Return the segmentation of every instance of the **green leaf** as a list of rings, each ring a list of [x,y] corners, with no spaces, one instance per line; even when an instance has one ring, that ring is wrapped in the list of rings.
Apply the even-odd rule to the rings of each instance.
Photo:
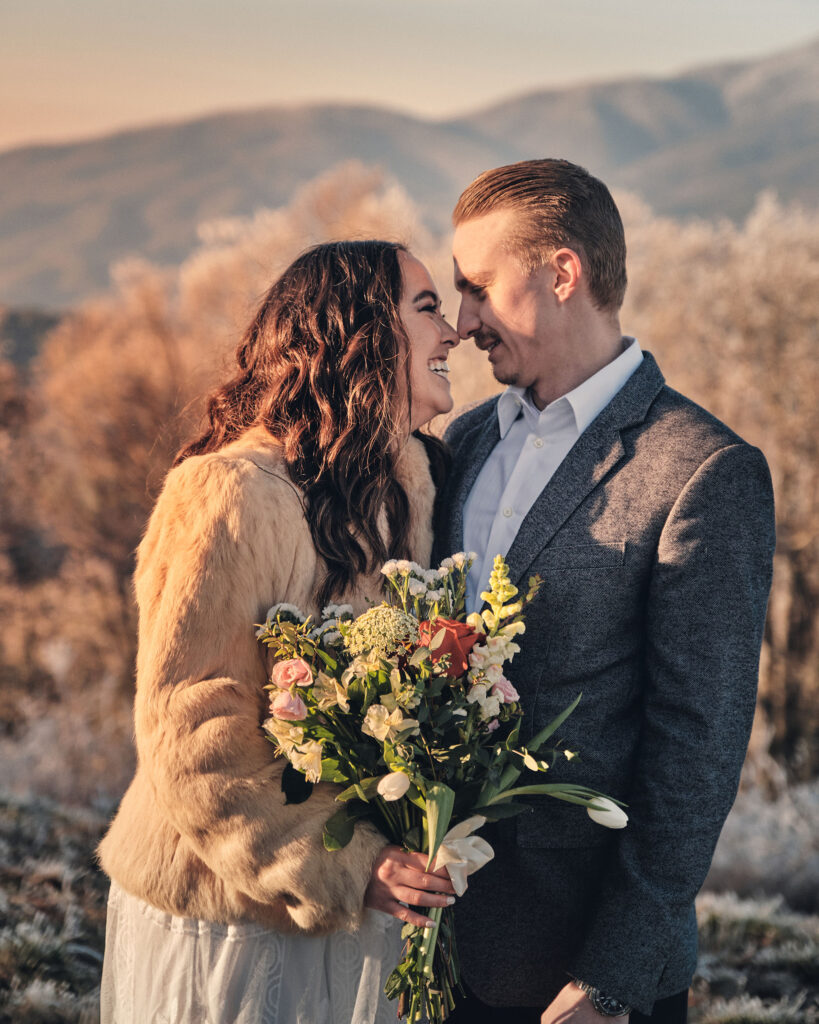
[[[517,721],[506,739],[505,744],[506,749],[510,750],[517,745],[520,730],[523,718],[521,716]]]
[[[355,782],[336,797],[337,800],[342,802],[357,798],[366,802],[376,794],[378,784],[380,780],[381,776],[365,778]]]
[[[349,780],[349,776],[342,771],[341,764],[337,759],[325,758],[321,760],[321,781],[325,782],[340,783],[347,783]]]
[[[568,708],[563,711],[533,737],[528,746],[531,751],[538,752],[540,748],[546,741],[560,726],[576,708],[582,696],[581,692]]]
[[[355,822],[366,814],[367,806],[355,802],[344,806],[331,816],[324,825],[323,836],[324,847],[329,851],[333,851],[341,849],[349,843],[353,835]]]
[[[434,651],[440,647],[446,635],[446,629],[440,628],[429,643],[429,650]]]
[[[364,700],[366,691],[363,683],[359,678],[355,678],[350,681],[347,692],[348,697],[350,701],[356,704],[361,704]]]
[[[485,817],[490,821],[496,821],[505,818],[510,818],[518,815],[524,812],[532,812],[535,808],[530,804],[517,803],[511,800],[507,802],[475,807],[471,813],[481,815]]]
[[[338,665],[336,660],[323,650],[319,648],[315,652],[328,668],[333,672],[337,671]]]
[[[405,846],[410,850],[420,851],[422,846],[422,836],[420,826],[415,826],[405,833],[403,841]]]
[[[521,796],[540,795],[548,795],[554,798],[586,807],[590,806],[595,798],[603,795],[581,786],[558,783],[523,786],[508,790],[486,801],[493,806],[510,798]]]
[[[425,798],[421,791],[413,784],[411,784],[405,796],[408,801],[423,811],[426,809]]]
[[[432,866],[440,844],[449,827],[455,799],[455,792],[443,783],[435,782],[427,785],[426,800],[426,815],[429,840],[429,855],[427,870]]]
[[[408,962],[404,961],[396,968],[392,971],[384,985],[384,992],[388,999],[394,999],[402,992],[410,987],[410,982],[407,976],[407,971],[409,966]]]
[[[438,676],[433,678],[426,688],[426,692],[431,699],[440,695],[445,687],[450,685],[451,681],[445,676]]]
[[[425,647],[418,647],[410,658],[409,663],[412,667],[419,667],[429,656],[429,648]]]

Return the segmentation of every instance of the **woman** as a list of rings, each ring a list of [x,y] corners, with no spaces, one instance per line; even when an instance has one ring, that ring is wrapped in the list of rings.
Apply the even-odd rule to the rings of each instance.
[[[380,564],[388,557],[430,558],[435,488],[431,466],[442,467],[441,445],[414,432],[433,416],[452,408],[445,357],[459,339],[441,315],[440,302],[426,269],[401,246],[382,242],[342,242],[315,247],[296,260],[270,289],[237,352],[239,373],[210,398],[208,430],[181,452],[166,482],[138,552],[135,586],[140,615],[135,718],[139,769],[100,848],[101,864],[112,879],[102,994],[103,1024],[166,1022],[326,1024],[393,1020],[396,1008],[380,993],[387,971],[398,961],[400,925],[375,909],[419,925],[428,919],[410,906],[435,907],[453,900],[447,874],[425,875],[422,855],[403,853],[365,823],[341,852],[324,851],[321,828],[333,811],[337,787],[319,783],[306,802],[286,805],[281,788],[282,765],[262,731],[270,666],[254,632],[269,606],[285,600],[316,616],[329,600],[353,604],[356,614],[381,598]]]

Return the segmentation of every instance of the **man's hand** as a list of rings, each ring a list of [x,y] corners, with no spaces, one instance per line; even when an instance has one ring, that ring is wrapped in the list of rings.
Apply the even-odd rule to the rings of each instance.
[[[606,1018],[594,1009],[588,997],[574,982],[569,982],[558,994],[541,1016],[541,1024],[603,1024],[605,1020],[625,1024],[629,1024],[629,1014],[616,1018]]]
[[[421,927],[432,923],[426,915],[414,911],[402,904],[424,907],[442,907],[455,903],[453,884],[445,867],[433,872],[426,872],[427,854],[407,852],[396,846],[385,846],[376,859],[364,902],[367,907],[383,911],[403,921]]]

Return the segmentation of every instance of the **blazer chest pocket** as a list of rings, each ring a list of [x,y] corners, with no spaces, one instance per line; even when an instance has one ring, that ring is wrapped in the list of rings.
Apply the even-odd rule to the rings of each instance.
[[[553,547],[549,546],[541,550],[532,567],[540,573],[551,572],[606,569],[617,568],[625,563],[626,541],[606,541],[605,542],[578,544],[561,544]]]
[[[555,679],[568,680],[590,678],[630,654],[635,641],[636,618],[638,614],[639,563],[626,557],[627,545],[625,540],[608,540],[595,543],[561,544],[544,548],[532,564],[527,575],[538,573],[542,579],[541,591],[527,618],[527,638],[540,635],[545,640],[542,664],[547,668],[546,685]]]

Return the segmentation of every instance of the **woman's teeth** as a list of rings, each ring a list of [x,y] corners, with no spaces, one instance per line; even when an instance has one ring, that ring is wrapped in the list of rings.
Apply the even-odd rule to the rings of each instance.
[[[431,371],[445,377],[450,371],[446,360],[433,360],[429,362],[428,367]]]

